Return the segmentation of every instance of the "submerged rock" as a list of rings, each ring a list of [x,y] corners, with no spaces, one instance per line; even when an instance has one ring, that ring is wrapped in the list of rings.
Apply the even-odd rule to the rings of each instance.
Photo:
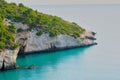
[[[28,65],[27,69],[34,69],[36,67],[33,65],[29,66]]]
[[[33,65],[32,65],[28,66],[19,66],[15,69],[33,69],[37,67]]]

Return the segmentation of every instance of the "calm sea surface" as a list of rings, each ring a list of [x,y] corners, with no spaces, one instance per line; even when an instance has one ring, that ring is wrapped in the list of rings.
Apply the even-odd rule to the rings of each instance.
[[[37,66],[37,68],[30,70],[21,69],[15,70],[11,70],[3,72],[0,72],[0,80],[120,80],[120,5],[34,5],[29,5],[29,7],[36,9],[39,11],[50,14],[59,16],[66,20],[77,23],[83,27],[89,30],[91,30],[97,32],[97,36],[96,34],[98,45],[89,47],[80,48],[62,51],[56,52],[52,52],[48,54],[40,54],[30,55],[22,57],[17,58],[17,63],[22,66],[26,66],[33,65]]]

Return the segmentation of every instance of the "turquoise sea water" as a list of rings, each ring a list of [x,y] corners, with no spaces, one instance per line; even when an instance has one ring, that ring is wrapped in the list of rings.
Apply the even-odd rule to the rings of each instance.
[[[51,14],[59,16],[67,20],[76,22],[85,28],[97,32],[97,36],[96,34],[98,45],[89,47],[80,48],[55,52],[41,54],[29,55],[21,57],[18,57],[17,62],[20,66],[26,66],[33,65],[37,66],[37,68],[30,70],[23,69],[11,70],[3,72],[0,72],[0,80],[120,80],[120,46],[119,48],[120,42],[119,44],[120,38],[120,5],[34,5],[27,5],[42,12]]]

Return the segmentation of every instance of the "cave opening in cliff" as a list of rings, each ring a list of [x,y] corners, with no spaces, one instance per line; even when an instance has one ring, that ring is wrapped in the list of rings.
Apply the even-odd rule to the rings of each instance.
[[[21,46],[19,50],[18,54],[24,53],[26,46],[26,45],[22,46]]]
[[[5,61],[4,59],[3,61],[1,70],[4,71],[5,69],[5,63],[4,65]]]

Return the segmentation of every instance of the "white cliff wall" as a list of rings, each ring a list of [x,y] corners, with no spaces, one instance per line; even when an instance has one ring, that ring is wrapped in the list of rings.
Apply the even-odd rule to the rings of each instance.
[[[19,49],[18,48],[14,50],[6,50],[2,52],[0,52],[0,69],[6,70],[7,69],[14,69],[16,66],[16,60]]]
[[[80,36],[82,37],[78,38],[74,38],[73,36],[65,35],[61,34],[54,37],[49,37],[49,34],[42,34],[41,36],[37,36],[35,31],[31,31],[33,32],[29,32],[21,33],[20,37],[19,35],[19,39],[22,38],[20,39],[25,39],[27,40],[20,41],[18,41],[22,43],[21,44],[25,46],[24,51],[26,53],[40,51],[46,50],[57,49],[61,49],[74,47],[85,46],[95,44],[95,42],[93,40],[86,38],[86,36],[93,37],[95,36],[93,35],[89,32],[87,32]]]

